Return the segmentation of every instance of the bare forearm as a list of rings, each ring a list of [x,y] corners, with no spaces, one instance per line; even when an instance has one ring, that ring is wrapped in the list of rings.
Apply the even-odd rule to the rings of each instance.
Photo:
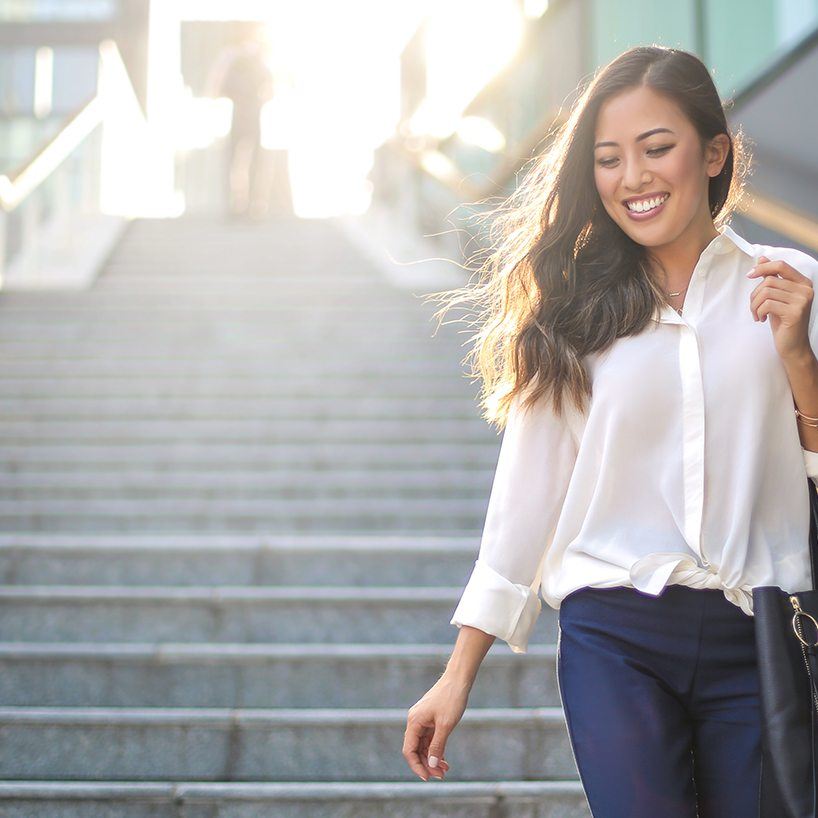
[[[811,352],[795,360],[785,362],[786,371],[792,391],[794,404],[803,413],[811,417],[818,417],[818,361]],[[818,451],[818,428],[809,426],[802,422],[797,423],[802,447],[810,451]]]
[[[446,667],[445,675],[450,677],[470,688],[474,682],[481,663],[496,637],[481,630],[464,624],[459,630],[453,651]]]

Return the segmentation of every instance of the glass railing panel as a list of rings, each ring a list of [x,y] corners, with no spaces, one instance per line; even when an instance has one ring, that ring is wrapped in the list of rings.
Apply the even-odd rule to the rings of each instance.
[[[29,116],[12,117],[0,118],[0,174],[11,174],[29,160],[36,151],[59,131],[65,119],[62,115],[40,119]]]
[[[36,49],[32,46],[16,46],[12,48],[0,48],[0,114],[15,115],[22,113],[31,114],[34,110],[35,80],[35,59]]]
[[[51,103],[53,110],[64,115],[76,110],[95,94],[98,86],[99,52],[98,47],[89,45],[75,46],[62,45],[53,47],[53,61]]]
[[[83,141],[78,144],[56,169],[22,200],[19,205],[5,215],[5,263],[8,267],[14,264],[24,249],[29,253],[36,253],[37,242],[33,238],[47,225],[55,226],[55,219],[80,219],[87,215],[100,212],[100,162],[103,130],[100,124]]]

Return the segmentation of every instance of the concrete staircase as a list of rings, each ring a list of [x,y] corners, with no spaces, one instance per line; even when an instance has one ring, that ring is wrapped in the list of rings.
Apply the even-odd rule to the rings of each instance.
[[[466,712],[447,746],[448,780],[421,782],[400,755],[407,710],[441,674],[457,632],[448,622],[476,555],[500,439],[477,415],[474,386],[462,375],[463,324],[435,328],[432,305],[394,285],[348,241],[337,222],[286,220],[251,226],[192,217],[175,221],[134,221],[93,287],[84,292],[0,292],[0,811],[3,818],[166,818],[355,818],[435,816],[450,818],[577,818],[589,815],[569,746],[555,676],[556,613],[545,606],[528,654],[520,656],[496,642],[483,663]]]

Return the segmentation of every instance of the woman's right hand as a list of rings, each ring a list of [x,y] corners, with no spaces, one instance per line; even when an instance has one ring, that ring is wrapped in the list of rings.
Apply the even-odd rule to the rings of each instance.
[[[425,782],[432,775],[442,779],[450,767],[444,758],[445,745],[448,737],[463,715],[467,704],[470,686],[444,673],[424,696],[409,709],[402,753],[411,769]],[[429,763],[436,759],[435,767]]]

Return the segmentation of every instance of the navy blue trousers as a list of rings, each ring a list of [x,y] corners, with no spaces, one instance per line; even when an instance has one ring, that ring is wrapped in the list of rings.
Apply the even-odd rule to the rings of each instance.
[[[759,685],[753,618],[725,598],[721,590],[668,585],[657,598],[629,587],[581,588],[564,598],[558,612],[557,678],[573,755],[594,818],[757,818],[761,770],[761,733]]]

